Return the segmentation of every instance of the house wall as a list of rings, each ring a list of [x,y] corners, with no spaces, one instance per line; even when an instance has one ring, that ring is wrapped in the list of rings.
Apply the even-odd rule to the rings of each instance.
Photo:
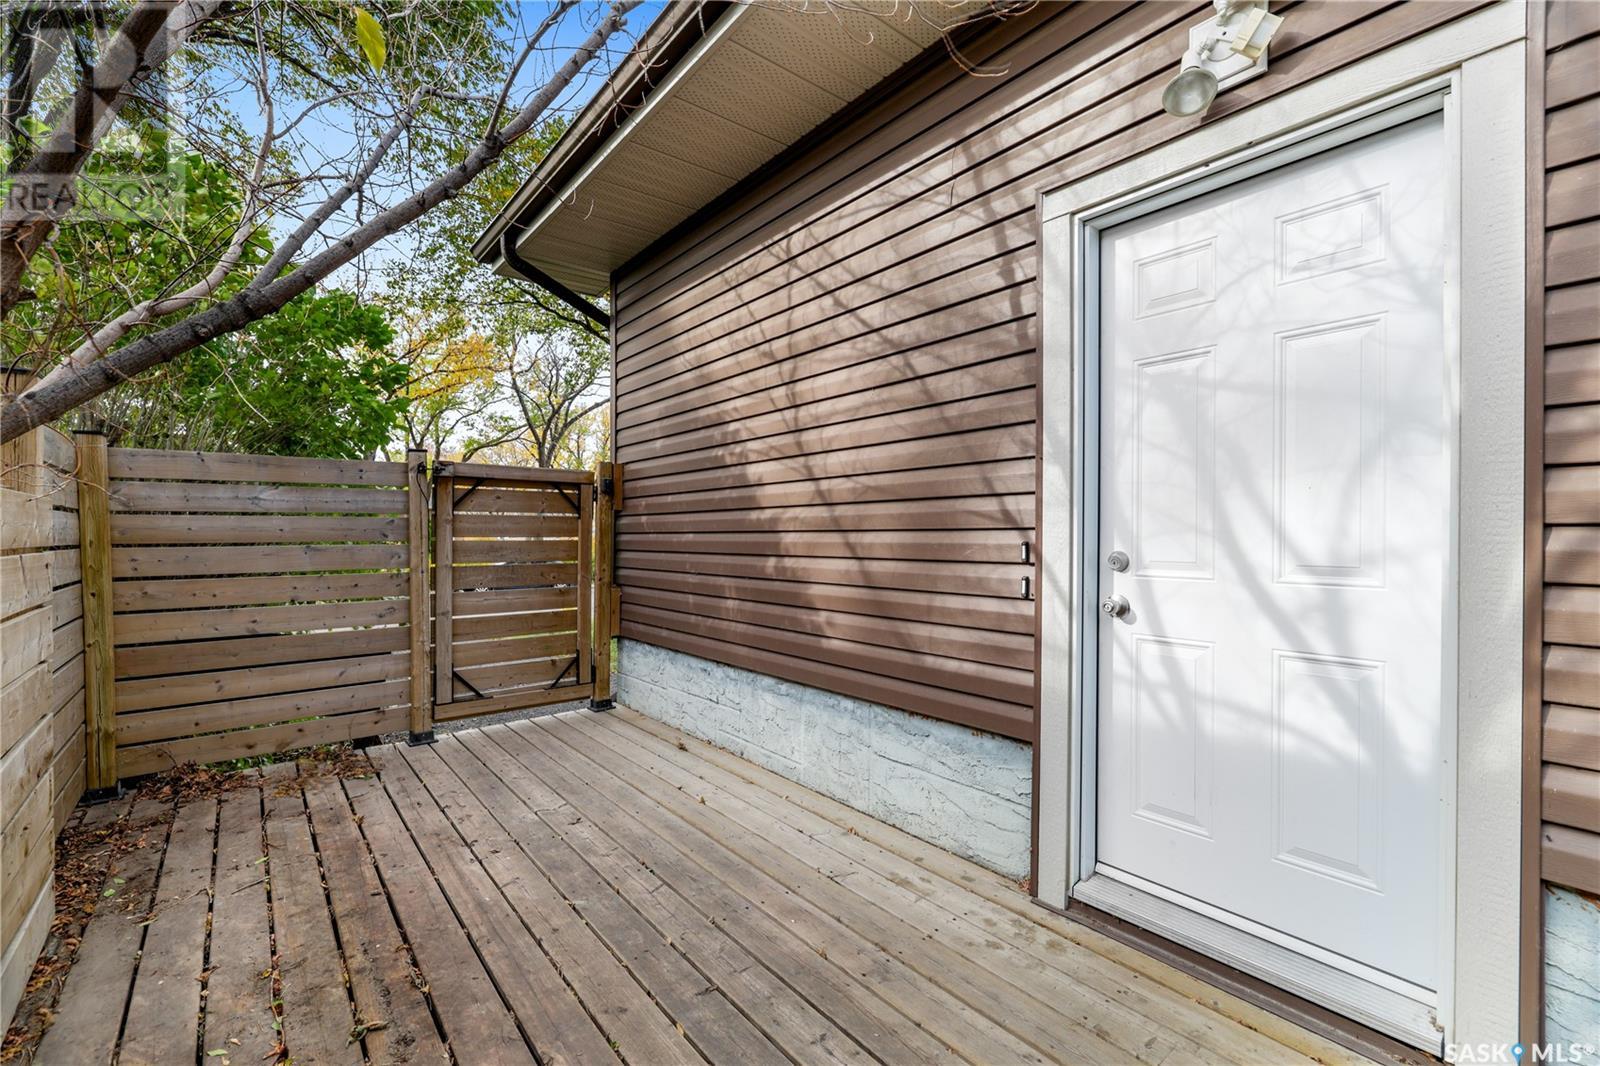
[[[625,466],[617,551],[624,637],[918,714],[1024,740],[1035,738],[1035,589],[1037,405],[1037,195],[1193,130],[1201,121],[1164,115],[1159,92],[1177,66],[1189,25],[1207,16],[1209,3],[1043,5],[962,47],[966,71],[941,52],[868,94],[869,106],[839,119],[666,238],[615,277],[616,457]],[[1222,95],[1208,122],[1432,29],[1478,5],[1307,2],[1281,5],[1286,18],[1267,75]]]
[[[1580,0],[1561,0],[1544,8],[1544,54],[1533,59],[1543,70],[1543,295],[1544,423],[1544,470],[1543,733],[1541,871],[1544,878],[1545,1038],[1558,1042],[1600,1039],[1600,979],[1593,964],[1600,941],[1600,651],[1600,5]]]

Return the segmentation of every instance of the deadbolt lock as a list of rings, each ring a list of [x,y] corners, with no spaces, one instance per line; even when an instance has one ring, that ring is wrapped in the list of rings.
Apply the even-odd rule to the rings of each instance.
[[[1107,560],[1108,565],[1113,571],[1120,572],[1124,572],[1128,570],[1130,563],[1130,559],[1126,552],[1118,550],[1110,553]]]

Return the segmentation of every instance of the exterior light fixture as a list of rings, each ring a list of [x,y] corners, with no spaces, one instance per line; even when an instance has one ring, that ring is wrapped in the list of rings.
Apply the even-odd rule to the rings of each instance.
[[[1162,94],[1162,106],[1167,113],[1181,118],[1204,113],[1208,110],[1219,90],[1219,79],[1206,65],[1200,50],[1189,49],[1184,54],[1179,73],[1167,85]]]
[[[1267,70],[1267,46],[1283,22],[1283,17],[1269,13],[1266,0],[1213,0],[1216,16],[1189,30],[1189,45],[1180,64],[1180,71],[1167,85],[1162,96],[1163,108],[1171,115],[1182,117],[1204,114],[1219,92],[1263,73]]]

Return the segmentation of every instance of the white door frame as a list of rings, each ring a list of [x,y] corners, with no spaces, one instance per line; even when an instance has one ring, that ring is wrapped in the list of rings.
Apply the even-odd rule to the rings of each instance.
[[[1446,343],[1454,373],[1453,579],[1446,586],[1447,646],[1441,765],[1438,1018],[1444,1043],[1505,1042],[1517,1035],[1521,751],[1523,364],[1526,200],[1524,5],[1507,1],[1175,139],[1157,149],[1041,197],[1042,366],[1040,583],[1041,655],[1038,899],[1062,908],[1093,865],[1095,599],[1097,522],[1096,388],[1098,308],[1096,233],[1103,228],[1443,106],[1447,151]]]

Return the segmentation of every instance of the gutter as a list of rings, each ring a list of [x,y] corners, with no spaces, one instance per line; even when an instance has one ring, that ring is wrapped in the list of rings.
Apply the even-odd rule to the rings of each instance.
[[[611,323],[610,315],[592,303],[522,257],[516,248],[516,229],[506,229],[500,236],[498,246],[502,262],[525,280],[545,290],[569,306],[609,331]]]

